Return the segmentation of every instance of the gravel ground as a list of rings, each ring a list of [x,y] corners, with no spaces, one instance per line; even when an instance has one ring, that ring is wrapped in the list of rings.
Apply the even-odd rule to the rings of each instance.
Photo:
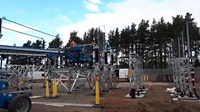
[[[86,87],[75,91],[74,89],[70,95],[66,90],[65,88],[64,90],[64,86],[63,88],[62,86],[58,88],[58,93],[59,97],[58,98],[48,99],[46,98],[32,99],[32,101],[36,101],[53,102],[61,102],[61,103],[65,102],[70,103],[87,104],[94,104],[95,102],[95,96],[93,92],[92,94],[92,90]],[[34,86],[35,86],[32,91],[32,94],[36,96],[45,96],[45,88],[42,87],[42,84],[38,83],[35,83]],[[100,95],[102,96],[101,98],[103,99],[106,93],[107,95],[107,92],[106,92],[104,92]]]

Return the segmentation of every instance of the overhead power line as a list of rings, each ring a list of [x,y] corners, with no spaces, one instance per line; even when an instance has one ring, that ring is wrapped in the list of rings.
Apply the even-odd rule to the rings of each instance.
[[[26,33],[15,30],[5,27],[2,26],[2,28],[15,32],[23,34],[29,36],[41,39],[44,39],[41,37],[37,36]]]
[[[45,34],[53,37],[57,37],[56,36],[42,31],[38,30],[28,26],[18,23],[8,19],[5,17],[2,18],[2,19],[9,22],[19,25],[32,30]]]

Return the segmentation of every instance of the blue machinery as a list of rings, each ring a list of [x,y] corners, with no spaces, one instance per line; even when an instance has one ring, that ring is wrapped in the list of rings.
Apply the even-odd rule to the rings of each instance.
[[[9,86],[7,82],[0,81],[0,99],[1,99],[0,104],[0,108],[3,108],[8,110],[8,112],[29,112],[31,108],[31,101],[27,96],[20,94],[16,92],[1,92],[2,91],[7,90]]]
[[[63,55],[67,57],[68,58],[68,62],[75,63],[80,62],[81,63],[86,62],[90,62],[93,60],[91,59],[90,58],[85,56],[84,54],[86,54],[82,51],[84,51],[84,47],[79,45],[75,46],[73,46],[67,49],[65,49]]]
[[[3,108],[8,108],[8,102],[13,99],[13,97],[17,96],[15,94],[1,93],[0,94],[0,100],[1,98],[0,107]],[[8,85],[9,87],[8,83],[1,81],[0,82],[0,90],[4,90],[8,89]]]
[[[91,59],[87,57],[85,57],[83,51],[84,47],[79,45],[70,47],[71,48],[67,48],[64,50],[60,51],[56,50],[40,49],[26,48],[22,47],[12,46],[0,45],[0,55],[6,55],[10,56],[11,55],[15,55],[32,56],[36,56],[52,58],[56,56],[65,56],[68,60],[68,62],[76,63],[77,62],[81,62],[79,63],[86,62],[91,62]]]

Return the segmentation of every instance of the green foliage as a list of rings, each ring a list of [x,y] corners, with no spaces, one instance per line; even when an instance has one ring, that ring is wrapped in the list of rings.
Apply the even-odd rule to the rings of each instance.
[[[83,41],[80,37],[77,36],[78,31],[77,33],[77,31],[74,31],[70,33],[70,37],[68,43],[67,42],[66,47],[70,47],[70,43],[73,41],[77,43],[78,45],[82,45]]]
[[[28,48],[32,48],[32,45],[30,44],[32,44],[30,40],[28,40],[27,43],[24,43],[23,46],[24,47]]]
[[[61,48],[61,45],[62,47],[63,42],[60,38],[58,34],[49,44],[49,48]]]
[[[113,52],[114,59],[114,63],[116,66],[118,59],[117,61],[120,49],[120,34],[118,28],[115,29],[117,30],[110,31],[109,35],[108,36],[108,41],[111,48]]]
[[[37,42],[33,42],[32,47],[32,48],[36,48],[41,49],[43,48],[42,41],[38,40],[35,41]]]
[[[192,13],[186,13],[185,17],[181,16],[183,15],[178,15],[174,17],[172,17],[172,23],[166,22],[162,16],[157,22],[154,18],[151,25],[149,25],[149,21],[142,20],[138,26],[136,30],[136,26],[133,22],[130,26],[124,27],[119,34],[119,31],[117,27],[116,30],[111,30],[108,35],[108,40],[113,51],[114,51],[115,58],[116,60],[120,52],[121,53],[125,56],[127,57],[130,50],[135,54],[142,58],[143,59],[143,63],[145,68],[166,68],[167,66],[167,62],[168,58],[173,57],[183,57],[187,56],[188,51],[187,50],[187,41],[186,28],[186,24],[187,22],[189,27],[190,45],[192,54],[193,55],[191,56],[196,58],[195,65],[196,66],[200,65],[199,61],[198,56],[200,53],[200,38],[199,27],[197,27],[197,24],[192,17]],[[124,66],[124,62],[126,64],[128,63],[123,60],[119,62],[120,66]],[[178,50],[178,46],[180,43],[180,50]]]
[[[100,28],[92,28],[90,29],[86,32],[84,33],[83,40],[83,44],[89,44],[93,43],[97,44],[100,48],[100,49],[104,47],[103,45],[105,41],[105,33],[100,30]],[[92,58],[93,57],[92,53],[93,55],[93,46],[87,46],[86,48],[85,46],[85,50],[84,54]],[[89,66],[92,67],[93,63],[93,59]]]

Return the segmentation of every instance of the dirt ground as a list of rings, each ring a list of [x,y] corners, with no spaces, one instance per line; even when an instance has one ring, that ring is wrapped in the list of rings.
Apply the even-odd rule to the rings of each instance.
[[[200,108],[200,102],[193,102],[173,101],[170,96],[168,92],[165,92],[166,88],[170,86],[162,85],[157,85],[152,87],[155,89],[151,90],[150,90],[146,93],[144,98],[140,99],[132,99],[123,97],[127,94],[127,88],[115,91],[109,94],[107,94],[105,100],[102,101],[105,106],[104,110],[103,108],[102,110],[106,112],[199,112]]]
[[[122,83],[121,85],[121,89],[117,89],[110,91],[112,92],[103,93],[101,99],[101,103],[104,107],[104,108],[72,107],[67,106],[65,107],[50,106],[44,105],[33,104],[31,110],[31,112],[199,112],[200,110],[200,103],[198,100],[194,101],[173,101],[168,92],[165,92],[166,88],[171,87],[173,87],[173,84],[166,83],[162,84],[158,83],[153,83],[153,90],[150,90],[146,93],[144,98],[140,99],[133,99],[124,97],[129,93],[129,84],[127,83]],[[82,89],[84,90],[73,91],[72,94],[68,94],[63,90],[59,90],[59,93],[60,97],[56,99],[46,99],[42,98],[36,99],[32,99],[32,102],[42,101],[43,102],[65,102],[69,103],[90,104],[94,104],[95,102],[95,97],[96,96],[92,95],[91,90],[87,89]],[[44,94],[45,89],[40,88],[41,85],[36,84],[36,86],[32,91],[33,95],[39,95]],[[198,91],[197,91],[200,95],[200,84],[199,82],[197,86]],[[0,110],[0,112],[7,112],[4,110]]]

